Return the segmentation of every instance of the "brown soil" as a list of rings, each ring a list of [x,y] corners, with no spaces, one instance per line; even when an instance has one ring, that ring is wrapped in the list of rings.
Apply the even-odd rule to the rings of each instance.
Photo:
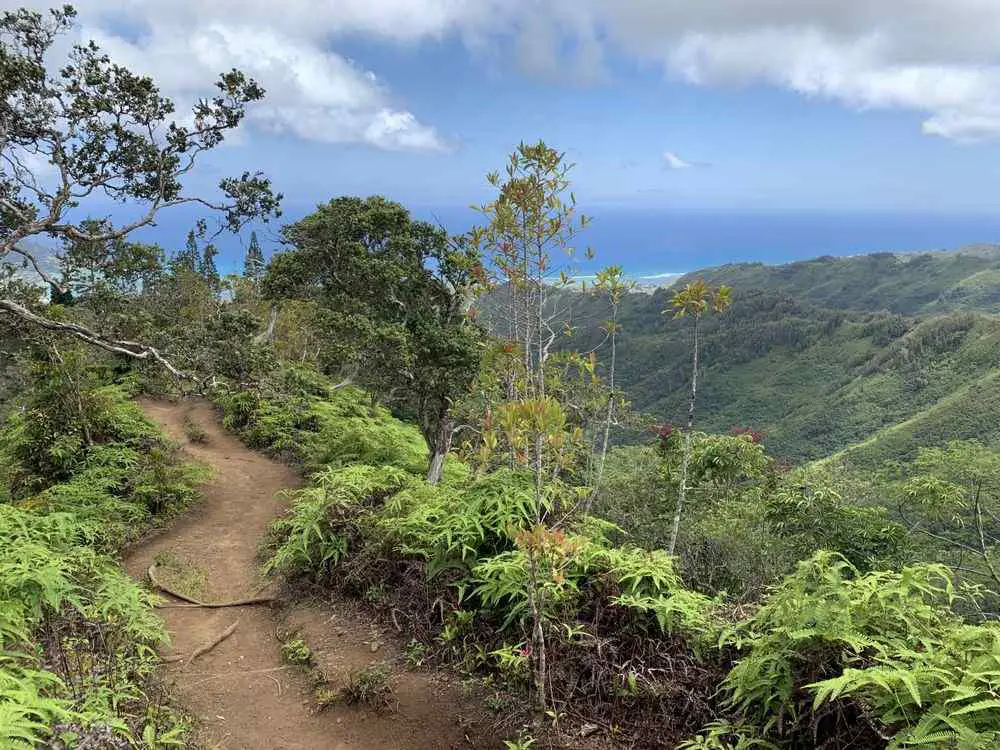
[[[288,750],[334,750],[470,748],[497,748],[503,744],[491,736],[482,701],[464,692],[451,676],[431,671],[409,671],[402,660],[400,643],[350,603],[323,602],[276,608],[252,606],[221,609],[173,608],[159,609],[171,637],[171,647],[163,653],[187,656],[239,621],[234,634],[186,667],[184,660],[164,666],[164,678],[178,702],[200,724],[200,743],[206,748]],[[222,430],[210,405],[203,403],[170,404],[147,402],[142,407],[194,459],[210,466],[215,473],[203,489],[203,501],[167,530],[134,548],[125,563],[130,573],[141,580],[159,552],[168,552],[181,559],[196,561],[208,576],[207,600],[235,600],[259,591],[257,548],[271,522],[288,504],[281,491],[300,484],[293,470],[249,449]],[[389,664],[396,710],[384,711],[338,703],[320,712],[314,708],[309,669],[282,663],[280,636],[299,631],[335,690],[356,670],[375,664]],[[183,426],[186,416],[202,427],[207,435],[206,443],[186,443]]]

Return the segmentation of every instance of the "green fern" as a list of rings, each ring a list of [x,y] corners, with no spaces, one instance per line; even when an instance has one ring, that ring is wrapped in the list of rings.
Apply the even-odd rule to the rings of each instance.
[[[952,606],[976,594],[954,589],[948,569],[935,565],[911,566],[899,572],[875,572],[862,575],[842,558],[828,553],[817,553],[779,586],[752,619],[729,631],[721,641],[743,653],[725,680],[730,705],[764,729],[764,736],[792,737],[799,726],[806,727],[811,713],[834,701],[857,700],[892,739],[889,748],[931,745],[946,736],[956,740],[956,747],[989,747],[1000,730],[1000,717],[994,691],[1000,672],[1000,625],[966,625],[953,613]]]
[[[129,743],[150,723],[145,715],[145,682],[159,663],[153,648],[167,637],[153,609],[153,597],[127,576],[111,555],[160,515],[193,500],[201,473],[180,463],[172,447],[118,388],[95,388],[85,394],[86,415],[54,420],[43,391],[35,394],[32,402],[41,422],[27,426],[22,416],[14,416],[0,431],[0,461],[15,466],[8,474],[7,503],[0,503],[0,747],[35,747],[48,740],[55,724],[71,726],[77,735],[94,727],[105,727]],[[181,731],[177,718],[166,712],[154,722],[154,731],[168,737]],[[78,428],[73,419],[87,419],[91,445],[62,439]],[[46,645],[54,639],[63,659],[43,661],[58,675],[41,669]],[[59,478],[37,474],[39,466],[58,464]],[[35,442],[46,435],[58,449],[42,448]]]
[[[314,485],[297,492],[290,514],[273,525],[273,534],[277,541],[277,548],[264,567],[265,573],[284,572],[318,576],[327,573],[342,560],[348,551],[349,530],[356,527],[359,518],[372,513],[372,506],[401,489],[412,478],[406,472],[394,468],[359,465],[342,468],[330,468],[314,476]]]

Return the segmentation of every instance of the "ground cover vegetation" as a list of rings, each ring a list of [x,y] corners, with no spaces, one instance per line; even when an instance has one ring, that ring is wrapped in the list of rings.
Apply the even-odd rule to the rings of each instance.
[[[385,197],[335,197],[282,230],[283,246],[269,261],[254,234],[241,274],[220,275],[204,223],[172,250],[132,242],[129,233],[169,206],[190,201],[181,183],[197,156],[216,145],[263,92],[236,71],[224,75],[217,96],[198,105],[193,127],[168,124],[172,109],[151,82],[115,66],[93,46],[78,47],[58,77],[46,73],[41,59],[73,14],[8,11],[0,19],[0,67],[11,124],[0,185],[0,333],[5,343],[0,473],[0,740],[11,746],[183,746],[185,725],[154,688],[155,650],[164,636],[149,595],[123,574],[114,559],[137,534],[195,501],[198,475],[128,399],[141,393],[204,395],[215,402],[224,425],[249,445],[299,465],[309,479],[264,541],[266,573],[296,584],[351,593],[399,630],[414,663],[445,662],[514,696],[526,723],[507,743],[703,748],[987,748],[999,743],[1000,460],[988,418],[998,329],[981,282],[994,256],[988,251],[917,259],[820,260],[784,271],[753,267],[711,270],[653,294],[639,293],[617,266],[580,285],[571,274],[584,217],[571,191],[572,164],[546,143],[520,144],[496,174],[477,229],[458,237],[414,217]],[[221,198],[203,201],[232,230],[278,211],[265,177],[249,173],[221,184]],[[150,211],[128,225],[76,216],[83,192],[100,191]],[[924,278],[952,292],[907,283],[883,312],[873,301],[881,267],[923,263]],[[359,673],[347,699],[387,705],[384,675]],[[55,163],[61,185],[30,180],[25,151]],[[139,118],[165,127],[164,141],[120,122]],[[285,660],[308,665],[309,647],[288,641]],[[57,241],[51,257],[27,242],[37,235]],[[864,286],[850,283],[853,264],[869,264]],[[836,289],[822,282],[828,264],[840,274]]]

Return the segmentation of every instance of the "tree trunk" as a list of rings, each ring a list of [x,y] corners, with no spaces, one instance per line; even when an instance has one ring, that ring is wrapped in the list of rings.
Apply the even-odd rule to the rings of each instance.
[[[441,478],[446,457],[450,450],[454,431],[454,421],[445,414],[438,421],[430,441],[430,460],[426,479],[429,484],[438,484]]]
[[[691,455],[691,436],[694,422],[697,387],[699,343],[699,316],[695,316],[694,325],[693,367],[691,393],[689,404],[687,427],[685,434],[682,462],[682,472],[677,503],[673,520],[668,550],[668,554],[674,555],[678,536],[681,517],[686,498],[688,472]]]
[[[269,320],[266,329],[260,333],[255,338],[255,343],[259,344],[272,342],[274,339],[275,330],[278,314],[278,309],[276,305],[272,305],[269,312]]]
[[[585,512],[589,513],[592,502],[600,488],[603,481],[609,444],[610,429],[614,416],[615,389],[616,352],[617,310],[615,305],[612,316],[610,338],[611,350],[609,380],[609,391],[602,443],[596,478],[593,489],[588,500]]]
[[[535,550],[528,550],[529,567],[529,580],[528,584],[529,606],[532,614],[531,645],[531,661],[533,661],[533,674],[536,699],[539,709],[543,714],[547,708],[547,663],[546,642],[543,623],[544,611],[544,592],[538,579],[539,572],[535,555]]]
[[[533,331],[537,338],[537,359],[535,363],[537,382],[535,389],[535,399],[540,403],[546,398],[545,368],[546,356],[546,350],[543,339],[544,307],[545,298],[544,293],[544,281],[541,260],[544,254],[544,250],[536,240],[535,261],[538,265],[538,276],[535,287],[537,298],[534,313],[536,317],[533,326]],[[536,522],[541,524],[545,514],[543,509],[544,469],[544,458],[543,453],[545,441],[545,435],[540,430],[535,433],[534,447],[535,453],[534,457]],[[545,658],[543,653],[540,658]]]

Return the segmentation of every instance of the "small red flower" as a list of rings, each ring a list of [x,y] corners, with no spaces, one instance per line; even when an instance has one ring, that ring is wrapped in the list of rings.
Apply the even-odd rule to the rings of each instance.
[[[654,424],[649,426],[649,431],[653,433],[662,439],[666,439],[673,433],[674,429],[673,425],[669,423],[665,423],[663,424]]]

